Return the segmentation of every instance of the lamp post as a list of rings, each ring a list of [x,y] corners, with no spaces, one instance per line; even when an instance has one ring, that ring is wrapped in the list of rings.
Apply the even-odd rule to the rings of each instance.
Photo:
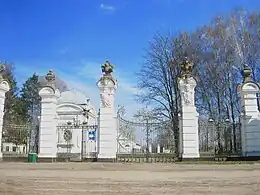
[[[208,120],[208,122],[211,128],[211,132],[213,132],[213,129],[214,121],[211,115]],[[207,126],[207,133],[206,137],[207,141],[207,153],[209,150],[209,130]],[[215,144],[214,145],[215,147]]]
[[[226,130],[225,141],[226,151],[228,151],[228,141],[230,141],[230,151],[232,151],[232,140],[229,130],[230,122],[229,111],[227,106],[227,109],[225,123],[225,132]]]

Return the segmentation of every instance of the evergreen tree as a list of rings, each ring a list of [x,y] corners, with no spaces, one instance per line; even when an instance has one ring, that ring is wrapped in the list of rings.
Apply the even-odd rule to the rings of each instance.
[[[5,66],[5,70],[3,73],[3,79],[7,80],[10,86],[10,89],[6,94],[4,109],[3,126],[3,137],[6,142],[10,142],[18,144],[18,138],[21,133],[17,127],[18,118],[17,115],[17,105],[19,105],[18,100],[18,90],[17,83],[14,76],[13,71],[14,73],[14,65],[10,63],[2,62],[1,64]]]
[[[19,107],[20,114],[27,122],[30,126],[30,130],[29,134],[30,142],[29,147],[30,145],[30,151],[32,151],[36,152],[37,150],[38,143],[39,121],[38,116],[40,116],[41,106],[40,101],[41,99],[38,92],[40,87],[39,78],[37,77],[39,76],[34,73],[30,78],[29,77],[25,83],[24,83],[22,88],[20,92],[20,97],[19,97],[21,104],[20,109]]]
[[[37,118],[40,114],[40,97],[38,93],[40,86],[40,84],[38,80],[38,75],[37,75],[34,73],[30,78],[29,77],[25,83],[24,83],[22,88],[20,92],[20,98],[23,103],[23,107],[22,109],[24,117],[28,120],[28,122],[34,123],[38,120]]]

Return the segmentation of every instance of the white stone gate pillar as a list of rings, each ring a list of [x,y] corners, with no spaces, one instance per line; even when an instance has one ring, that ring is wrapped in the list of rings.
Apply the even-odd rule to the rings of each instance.
[[[260,91],[260,86],[255,82],[251,80],[251,76],[252,72],[250,68],[246,65],[244,65],[243,75],[244,77],[244,81],[242,85],[240,85],[238,90],[239,92],[238,96],[239,95],[241,99],[241,104],[242,110],[241,108],[242,113],[240,117],[241,119],[241,140],[242,152],[243,156],[260,156],[260,119],[257,100],[257,95]]]
[[[112,77],[111,73],[113,72],[113,66],[107,61],[102,67],[102,71],[104,74],[100,79],[97,84],[100,90],[100,112],[99,119],[98,142],[98,161],[113,161],[116,159],[117,147],[117,124],[114,103],[115,99],[114,97],[116,89],[118,84],[116,79]]]
[[[51,161],[55,159],[57,155],[57,114],[56,110],[57,106],[57,100],[60,95],[60,94],[59,90],[55,88],[55,77],[54,73],[50,70],[48,74],[45,77],[46,81],[47,79],[47,83],[39,92],[40,97],[41,95],[41,116],[40,121],[39,142],[39,151],[38,158],[41,159],[48,161],[51,160]]]
[[[2,145],[2,141],[3,125],[4,108],[5,102],[5,97],[6,91],[7,93],[10,89],[10,87],[9,83],[5,80],[3,80],[2,73],[4,72],[5,68],[5,66],[3,65],[1,65],[0,70],[0,162],[2,159],[2,152],[3,150]]]
[[[198,114],[196,110],[195,103],[194,98],[195,100],[195,88],[197,84],[196,80],[195,79],[191,74],[193,66],[193,64],[186,59],[184,63],[182,65],[182,76],[179,80],[179,88],[181,96],[181,118],[180,123],[181,121],[180,128],[180,146],[181,146],[180,150],[182,153],[182,158],[197,158],[200,156],[199,153],[199,145],[198,122]]]

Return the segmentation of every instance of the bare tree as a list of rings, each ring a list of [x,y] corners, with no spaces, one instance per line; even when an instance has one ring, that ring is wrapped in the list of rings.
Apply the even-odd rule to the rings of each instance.
[[[150,42],[150,46],[144,59],[144,62],[138,75],[138,86],[143,92],[138,98],[138,100],[149,105],[152,105],[154,114],[156,114],[157,118],[165,121],[169,124],[173,137],[174,147],[176,155],[179,156],[179,123],[180,103],[180,95],[178,87],[178,78],[180,75],[180,65],[186,57],[196,62],[197,61],[198,45],[198,41],[192,41],[193,37],[192,37],[186,33],[181,33],[179,37],[163,36],[159,34],[155,36],[152,42]],[[170,134],[166,132],[162,134]]]
[[[231,121],[233,138],[230,142],[232,150],[236,152],[236,124],[238,121],[240,110],[239,100],[237,96],[237,85],[242,82],[241,70],[246,62],[253,70],[253,79],[260,82],[260,67],[258,64],[260,60],[260,38],[259,34],[260,22],[260,13],[249,13],[243,10],[235,10],[229,15],[216,17],[211,23],[204,26],[191,33],[181,33],[177,36],[168,36],[156,35],[152,41],[145,57],[144,62],[138,75],[139,80],[138,85],[143,92],[139,97],[139,101],[153,106],[154,111],[161,120],[170,121],[174,137],[176,152],[178,154],[179,131],[178,116],[180,109],[180,99],[178,87],[178,79],[180,72],[180,65],[184,57],[188,57],[195,65],[194,73],[196,76],[198,84],[195,92],[196,105],[201,117],[213,119],[214,123],[217,128],[217,134],[218,146],[221,150],[223,139],[222,135],[229,135],[223,132],[222,126],[227,121]]]
[[[138,75],[138,86],[143,93],[138,96],[138,100],[142,103],[149,105],[153,105],[153,110],[156,115],[158,119],[169,121],[171,121],[171,128],[174,133],[175,147],[176,154],[179,155],[179,148],[178,144],[179,136],[178,126],[179,126],[178,120],[179,106],[179,98],[178,85],[176,79],[179,74],[179,68],[174,66],[172,57],[173,53],[173,42],[170,36],[163,37],[162,35],[156,35],[150,43],[150,47],[147,52],[147,54],[144,59],[144,62]]]

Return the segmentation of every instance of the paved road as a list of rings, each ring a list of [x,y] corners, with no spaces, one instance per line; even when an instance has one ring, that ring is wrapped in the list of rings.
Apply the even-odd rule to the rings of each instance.
[[[61,195],[75,195],[82,194],[86,195],[90,194],[95,195],[108,194],[137,195],[171,195],[175,194],[190,195],[202,194],[225,195],[260,195],[260,164],[248,165],[190,165],[168,164],[115,164],[83,163],[66,163],[44,164],[3,163],[0,163],[0,195]]]

